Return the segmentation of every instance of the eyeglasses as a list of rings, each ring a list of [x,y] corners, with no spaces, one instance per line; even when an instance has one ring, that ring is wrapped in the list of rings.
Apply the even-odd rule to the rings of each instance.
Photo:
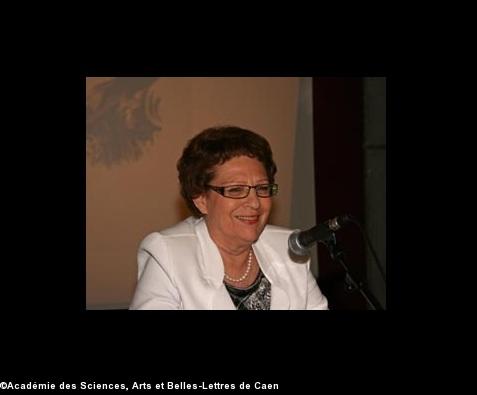
[[[278,184],[261,184],[256,186],[242,185],[233,185],[222,187],[207,185],[206,186],[211,189],[225,197],[229,198],[238,199],[246,198],[249,194],[251,189],[255,189],[257,196],[260,197],[267,198],[276,195],[278,191]]]

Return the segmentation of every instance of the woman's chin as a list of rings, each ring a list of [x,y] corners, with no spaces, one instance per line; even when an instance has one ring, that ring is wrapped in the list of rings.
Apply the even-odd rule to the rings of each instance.
[[[241,232],[240,233],[242,239],[246,240],[251,243],[252,243],[256,242],[259,237],[261,233],[262,228],[257,226],[252,229],[248,229]]]

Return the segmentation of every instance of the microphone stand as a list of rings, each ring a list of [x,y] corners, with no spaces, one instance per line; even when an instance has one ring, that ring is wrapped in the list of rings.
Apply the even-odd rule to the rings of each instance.
[[[330,255],[332,259],[340,264],[344,269],[346,273],[345,282],[349,291],[354,291],[358,290],[370,306],[375,310],[384,310],[380,303],[374,296],[366,285],[362,282],[357,283],[350,273],[344,259],[344,253],[341,248],[337,243],[335,234],[332,232],[330,232],[330,236],[320,241],[326,245],[329,251]]]

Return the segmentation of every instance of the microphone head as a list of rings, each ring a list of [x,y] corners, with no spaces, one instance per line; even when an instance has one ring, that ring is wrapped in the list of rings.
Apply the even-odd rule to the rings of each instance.
[[[289,237],[288,242],[289,250],[296,256],[300,257],[304,257],[309,255],[309,249],[301,245],[299,240],[300,230],[295,230]]]

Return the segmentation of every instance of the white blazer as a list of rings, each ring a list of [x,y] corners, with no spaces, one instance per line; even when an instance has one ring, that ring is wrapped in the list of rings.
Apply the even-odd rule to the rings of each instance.
[[[214,310],[232,310],[236,309],[223,282],[224,270],[222,259],[217,247],[210,237],[204,219],[190,217],[168,229],[148,235],[140,245],[138,253],[138,283],[130,306],[131,310],[142,309],[191,309]],[[257,242],[253,244],[253,249],[261,270],[271,283],[271,309],[305,309],[328,310],[327,298],[322,294],[310,269],[310,259],[301,264],[293,261],[288,254],[288,240],[291,230],[273,225],[267,225]]]

